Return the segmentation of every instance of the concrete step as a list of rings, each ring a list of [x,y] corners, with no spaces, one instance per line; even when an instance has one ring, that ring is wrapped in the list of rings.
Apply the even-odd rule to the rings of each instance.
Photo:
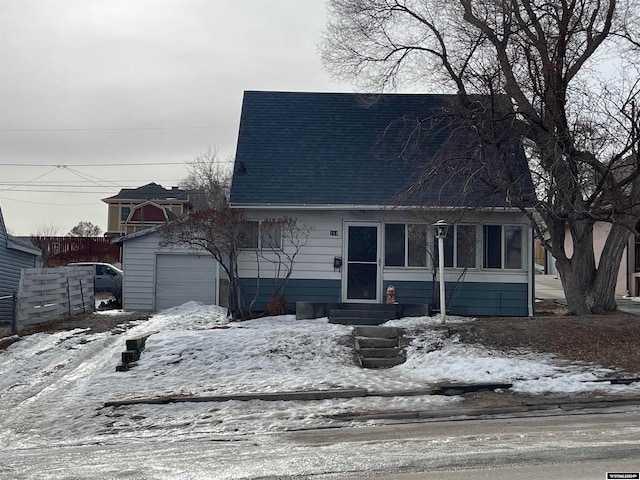
[[[389,320],[395,318],[395,311],[379,310],[353,309],[331,309],[329,312],[329,318],[353,317],[374,318],[380,318]]]
[[[382,309],[383,305],[372,305],[379,308],[342,308],[331,309],[328,316],[329,322],[334,324],[357,325],[378,325],[395,318],[395,310],[386,308]],[[357,306],[362,307],[362,305]]]
[[[388,318],[379,318],[357,317],[330,317],[328,322],[333,324],[352,325],[379,325],[388,321]]]
[[[364,337],[356,337],[355,339],[356,351],[365,348],[392,348],[398,346],[398,338],[386,338]]]
[[[404,358],[403,350],[397,347],[393,347],[391,348],[362,348],[356,351],[363,358],[389,358],[400,357]]]
[[[377,303],[340,303],[332,306],[331,309],[342,310],[355,310],[378,311],[383,311],[393,313],[397,312],[397,307],[395,304]]]
[[[390,368],[397,365],[401,364],[405,362],[405,357],[393,357],[391,358],[361,358],[361,364],[363,368]]]
[[[368,326],[354,326],[354,335],[357,337],[390,338],[397,338],[399,335],[399,330],[395,327]]]

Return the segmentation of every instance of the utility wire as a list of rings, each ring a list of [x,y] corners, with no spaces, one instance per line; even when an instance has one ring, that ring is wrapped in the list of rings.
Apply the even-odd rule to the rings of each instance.
[[[36,177],[31,180],[27,181],[13,187],[2,189],[0,189],[0,192],[12,191],[16,191],[14,190],[19,187],[24,186],[41,178],[51,173],[59,168],[59,166],[55,166],[54,168]]]
[[[71,164],[59,165],[61,166],[84,167],[108,167],[131,166],[152,166],[175,165],[188,165],[189,162],[182,161],[184,162],[152,162],[138,163],[134,162],[114,163],[100,163],[78,164]],[[7,163],[0,163],[0,166],[23,167],[44,167],[53,166],[50,164],[39,164]],[[227,159],[225,160],[216,160],[216,163],[233,163],[234,159]]]
[[[77,127],[65,128],[0,128],[0,131],[5,132],[94,132],[107,131],[105,132],[118,131],[146,131],[169,130],[212,129],[237,128],[237,125],[212,125],[208,126],[185,126],[163,127],[106,127],[102,128],[98,127],[94,128],[81,128]]]

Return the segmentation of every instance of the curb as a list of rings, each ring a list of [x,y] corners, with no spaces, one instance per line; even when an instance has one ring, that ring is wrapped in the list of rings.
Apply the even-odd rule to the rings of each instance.
[[[366,389],[335,389],[337,390],[290,392],[252,393],[215,396],[205,396],[191,397],[185,396],[146,398],[105,402],[104,407],[116,407],[141,404],[167,404],[172,403],[205,402],[248,401],[252,400],[275,401],[293,401],[297,400],[301,401],[318,400],[345,398],[366,397],[368,393]]]
[[[441,411],[430,410],[418,411],[380,412],[357,414],[342,414],[329,417],[337,420],[348,421],[394,420],[445,420],[449,421],[460,420],[468,420],[472,418],[480,419],[500,416],[511,417],[520,414],[533,414],[530,416],[554,416],[578,414],[582,411],[632,406],[640,406],[640,397],[634,397],[623,399],[609,399],[597,401],[588,400],[564,403],[560,402],[512,406],[469,408],[452,408]]]
[[[456,395],[473,391],[486,391],[501,388],[510,388],[512,384],[482,383],[476,384],[443,384],[431,389],[420,389],[385,391],[371,391],[361,388],[306,391],[253,393],[211,396],[172,396],[134,399],[105,402],[104,407],[115,407],[142,404],[160,404],[198,402],[215,402],[260,400],[267,401],[302,401],[346,398],[367,397],[417,396],[428,395]]]
[[[423,419],[446,419],[508,415],[541,412],[550,415],[566,415],[573,411],[592,409],[601,409],[626,406],[640,406],[640,396],[574,400],[564,402],[560,400],[511,406],[450,408],[443,410],[398,411],[394,412],[385,411],[341,414],[329,417],[337,420],[350,421],[363,421],[379,419],[396,420]],[[374,397],[413,396],[423,396],[439,394],[440,387],[436,389],[423,389],[396,391],[369,391],[365,389],[340,389],[311,391],[256,393],[210,396],[174,396],[134,399],[104,402],[104,407],[116,407],[146,404],[163,405],[173,403],[187,403],[241,401],[259,400],[266,401],[304,401]],[[485,384],[475,386],[486,391]]]

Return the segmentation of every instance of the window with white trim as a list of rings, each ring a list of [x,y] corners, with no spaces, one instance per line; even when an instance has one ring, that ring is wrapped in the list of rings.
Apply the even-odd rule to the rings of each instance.
[[[456,224],[449,226],[446,237],[444,239],[444,264],[445,268],[476,268],[476,248],[477,226],[468,224]],[[439,260],[439,245],[437,240],[434,236],[434,263],[437,267]]]
[[[126,221],[129,215],[131,210],[131,206],[129,205],[120,205],[120,221],[121,223]]]
[[[447,234],[444,240],[444,264],[445,268],[476,268],[476,264],[477,226],[468,224],[455,224],[448,227]],[[434,261],[437,267],[439,259],[438,252],[438,241],[434,239],[435,250]]]
[[[483,225],[483,268],[494,269],[523,269],[523,241],[524,237],[522,225]]]
[[[426,267],[427,263],[427,226],[422,224],[393,224],[389,223],[384,225],[385,236],[384,240],[385,254],[385,266],[390,267]]]
[[[239,235],[239,245],[241,249],[257,249],[259,246],[259,221],[246,221],[246,227],[242,229]]]
[[[257,221],[247,221],[246,226],[240,234],[240,240],[239,244],[241,249],[280,249],[282,244],[282,226],[271,221],[268,228],[263,228],[262,223]]]
[[[263,228],[263,224],[261,224],[260,245],[260,249],[280,249],[282,244],[282,228],[281,224],[273,223],[267,228]]]

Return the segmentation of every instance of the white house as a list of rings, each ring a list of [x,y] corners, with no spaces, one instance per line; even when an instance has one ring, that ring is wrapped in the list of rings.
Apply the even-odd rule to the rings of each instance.
[[[399,303],[439,305],[433,223],[442,218],[451,224],[445,242],[445,274],[448,310],[454,314],[528,316],[534,312],[534,273],[532,228],[523,210],[531,205],[512,205],[508,190],[534,193],[522,147],[516,141],[508,157],[493,158],[490,149],[470,150],[472,142],[465,127],[451,121],[455,96],[387,94],[373,97],[352,94],[272,92],[247,91],[244,96],[230,199],[232,208],[244,208],[249,219],[256,221],[288,215],[312,227],[308,244],[301,250],[285,295],[290,306],[298,302],[355,303],[384,303],[387,286],[394,285]],[[247,254],[238,268],[248,297],[253,295],[258,275],[255,255]],[[270,293],[265,277],[273,276],[267,262],[260,267],[260,294],[257,310],[263,309]],[[506,192],[497,190],[491,180],[499,178],[509,186]],[[432,165],[438,174],[423,178],[419,175]],[[262,248],[257,237],[251,249]],[[480,172],[471,179],[467,174],[474,169]]]

